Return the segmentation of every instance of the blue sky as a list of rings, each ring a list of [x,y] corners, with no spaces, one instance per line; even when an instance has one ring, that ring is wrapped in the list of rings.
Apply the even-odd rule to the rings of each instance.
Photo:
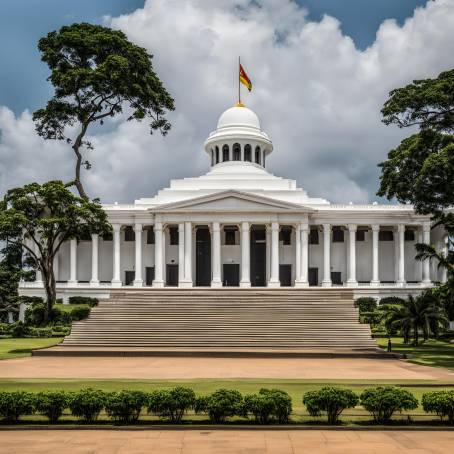
[[[143,5],[144,0],[0,0],[0,7],[0,94],[0,105],[6,105],[17,114],[27,108],[33,111],[44,103],[51,93],[51,89],[45,80],[47,76],[47,69],[40,60],[36,45],[38,39],[49,31],[56,29],[65,24],[82,21],[101,22],[103,15],[115,16],[132,12]],[[364,49],[374,41],[376,32],[381,22],[386,19],[395,18],[400,24],[411,15],[417,6],[425,5],[428,0],[298,0],[299,4],[308,8],[310,19],[318,21],[326,14],[336,17],[341,23],[342,32],[352,38],[358,48]]]

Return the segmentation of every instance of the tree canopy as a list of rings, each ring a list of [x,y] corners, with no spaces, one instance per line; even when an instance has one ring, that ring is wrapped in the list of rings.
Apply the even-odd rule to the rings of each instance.
[[[46,311],[45,315],[46,321],[56,298],[55,278],[53,268],[54,258],[64,241],[74,238],[78,240],[85,238],[93,233],[102,234],[109,233],[111,228],[105,212],[97,202],[89,202],[73,194],[62,181],[51,181],[41,185],[37,183],[28,184],[22,187],[8,190],[0,206],[0,240],[7,240],[10,244],[26,250],[26,256],[42,274],[47,298]]]
[[[171,125],[165,116],[166,112],[174,109],[174,102],[155,72],[151,63],[152,57],[145,49],[130,42],[123,32],[98,25],[83,23],[76,23],[52,32],[39,40],[38,46],[44,62],[49,66],[51,72],[49,79],[55,89],[54,94],[45,107],[36,111],[33,116],[38,134],[46,139],[65,140],[70,144],[77,158],[74,183],[81,197],[88,199],[81,181],[81,167],[90,168],[90,162],[83,157],[82,150],[94,148],[85,138],[89,125],[96,123],[102,124],[104,119],[120,114],[125,110],[129,120],[150,119],[150,131],[159,130],[164,136],[169,130]]]

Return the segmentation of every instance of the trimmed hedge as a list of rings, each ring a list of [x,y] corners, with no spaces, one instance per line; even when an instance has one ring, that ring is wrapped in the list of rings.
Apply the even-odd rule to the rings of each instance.
[[[371,297],[358,297],[354,302],[355,307],[359,308],[359,313],[362,314],[365,312],[374,312],[378,305],[377,306],[377,301],[375,298]]]
[[[41,392],[36,395],[34,400],[35,404],[35,411],[47,417],[51,423],[56,423],[62,415],[64,410],[68,407],[69,401],[70,401],[68,393],[61,391],[52,391],[48,392]]]
[[[269,389],[261,388],[258,394],[245,395],[244,400],[244,414],[246,417],[249,412],[254,416],[257,423],[263,424],[267,424],[272,421],[282,424],[288,422],[292,409],[292,404],[291,397],[284,391],[276,389]]]
[[[453,425],[454,423],[454,389],[449,391],[439,391],[427,393],[423,394],[422,401],[423,408],[425,412],[431,413],[435,413],[439,416],[441,421],[447,418],[448,424]]]
[[[80,296],[72,296],[68,298],[69,304],[85,304],[91,307],[93,307],[97,305],[99,301],[97,298],[88,297]]]
[[[6,422],[11,423],[17,423],[20,417],[24,415],[28,415],[33,413],[35,407],[34,394],[22,391],[17,391],[13,392],[0,392],[0,416],[3,417]]]
[[[130,423],[135,423],[139,418],[142,408],[146,402],[146,394],[141,391],[129,391],[126,390],[118,392],[113,392],[106,395],[105,404],[105,410],[110,417],[116,421],[127,424]]]
[[[203,396],[198,398],[195,403],[195,408],[196,413],[204,413],[208,414],[210,421],[214,423],[224,423],[228,417],[239,415],[243,415],[244,411],[243,406],[243,396],[236,390],[220,389],[207,396]]]
[[[184,415],[188,410],[193,409],[196,401],[196,395],[192,389],[184,387],[177,387],[170,390],[159,390],[151,392],[148,397],[147,406],[148,413],[152,413],[164,419],[168,419],[173,423],[180,423]]]
[[[84,422],[89,423],[95,422],[101,412],[105,407],[107,398],[106,393],[100,390],[95,390],[91,388],[86,388],[72,394],[69,405],[72,415],[81,418]]]

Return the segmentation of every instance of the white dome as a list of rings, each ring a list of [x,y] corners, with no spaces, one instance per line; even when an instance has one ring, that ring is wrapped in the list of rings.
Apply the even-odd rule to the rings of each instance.
[[[243,106],[235,106],[226,110],[219,118],[217,125],[217,129],[225,128],[238,127],[243,127],[252,128],[260,130],[260,122],[258,116],[251,110]]]

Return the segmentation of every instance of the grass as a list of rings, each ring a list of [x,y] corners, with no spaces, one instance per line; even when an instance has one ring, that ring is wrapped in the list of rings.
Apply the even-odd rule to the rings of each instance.
[[[62,338],[56,337],[50,338],[12,338],[0,339],[0,360],[7,359],[30,356],[33,349],[49,347],[61,342]]]
[[[454,369],[454,345],[444,341],[436,340],[429,340],[421,343],[417,347],[410,345],[404,344],[402,338],[391,338],[393,352],[405,354],[408,360],[413,363],[427,366],[440,367],[451,369]],[[380,346],[386,349],[387,348],[388,338],[380,338],[376,340]]]

